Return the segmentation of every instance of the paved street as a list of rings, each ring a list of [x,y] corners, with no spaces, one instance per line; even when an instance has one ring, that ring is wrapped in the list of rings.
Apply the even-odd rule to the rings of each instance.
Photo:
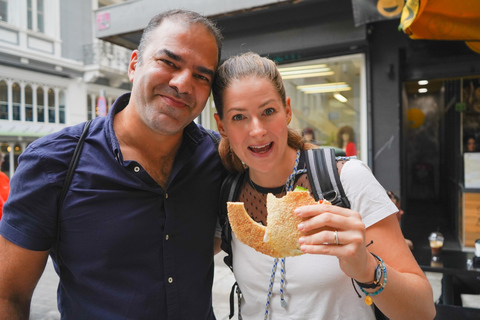
[[[30,320],[56,320],[60,319],[56,304],[56,290],[58,282],[58,278],[53,268],[51,260],[49,259],[44,273],[36,289],[32,300],[31,315]],[[216,269],[213,290],[213,304],[217,320],[228,320],[229,310],[229,296],[231,287],[235,281],[231,272],[223,262],[223,253],[217,255],[215,258]],[[434,293],[434,299],[437,300],[440,295],[441,285],[440,286],[441,274],[426,272],[427,276],[432,286]],[[480,300],[477,295],[462,295],[463,302],[465,307],[480,308]],[[237,307],[235,304],[235,311],[237,311]]]
[[[30,320],[56,320],[60,319],[59,313],[57,309],[56,296],[56,291],[58,283],[58,278],[54,270],[52,261],[49,257],[45,271],[37,286],[33,296],[31,308],[31,315]],[[213,291],[213,305],[217,320],[227,320],[229,313],[229,296],[231,287],[234,282],[233,274],[223,261],[223,253],[216,255],[215,260],[216,267]]]

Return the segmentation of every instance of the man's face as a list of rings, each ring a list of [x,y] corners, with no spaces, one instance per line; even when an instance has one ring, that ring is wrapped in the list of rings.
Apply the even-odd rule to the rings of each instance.
[[[151,32],[140,63],[138,63],[138,54],[136,50],[132,55],[129,67],[129,79],[133,83],[132,92],[133,102],[141,119],[149,128],[157,133],[165,135],[174,135],[179,133],[201,113],[209,96],[213,78],[218,62],[218,50],[216,41],[213,35],[201,24],[188,24],[182,21],[178,22],[168,18],[156,29]]]

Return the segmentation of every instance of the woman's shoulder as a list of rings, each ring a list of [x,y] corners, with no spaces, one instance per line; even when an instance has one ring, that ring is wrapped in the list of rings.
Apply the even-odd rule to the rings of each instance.
[[[346,161],[345,161],[341,172],[345,172],[345,174],[352,175],[358,174],[363,172],[368,173],[372,173],[371,169],[366,163],[359,159],[355,158],[350,158]]]

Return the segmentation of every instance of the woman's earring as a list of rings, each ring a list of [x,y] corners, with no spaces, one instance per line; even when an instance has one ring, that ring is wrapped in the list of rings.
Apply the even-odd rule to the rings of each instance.
[[[291,118],[288,118],[287,121],[287,125],[290,124],[291,120]]]

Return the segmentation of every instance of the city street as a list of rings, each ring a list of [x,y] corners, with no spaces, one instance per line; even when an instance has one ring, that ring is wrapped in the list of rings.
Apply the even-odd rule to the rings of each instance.
[[[36,289],[32,300],[31,315],[30,320],[56,320],[60,319],[56,303],[56,290],[58,282],[58,278],[54,270],[51,260],[49,259],[44,273]],[[217,320],[228,320],[229,310],[229,296],[231,288],[234,282],[234,278],[232,273],[223,261],[224,254],[220,253],[215,258],[215,263],[216,267],[213,290],[213,305]],[[441,274],[428,272],[426,274],[432,286],[434,293],[434,299],[437,300],[440,295],[441,285],[440,286]],[[462,295],[463,302],[465,307],[480,308],[480,300],[477,295]],[[235,311],[237,311],[237,305],[235,305]],[[233,320],[237,318],[235,313]]]
[[[58,283],[58,277],[55,273],[51,259],[49,257],[44,273],[39,282],[33,296],[31,307],[31,313],[30,320],[57,320],[61,318],[57,309],[56,294]],[[233,274],[223,261],[224,253],[219,253],[215,258],[215,263],[216,267],[213,290],[213,305],[217,320],[227,320],[229,313],[229,297],[231,288],[234,282]],[[237,305],[234,309],[237,310]]]

